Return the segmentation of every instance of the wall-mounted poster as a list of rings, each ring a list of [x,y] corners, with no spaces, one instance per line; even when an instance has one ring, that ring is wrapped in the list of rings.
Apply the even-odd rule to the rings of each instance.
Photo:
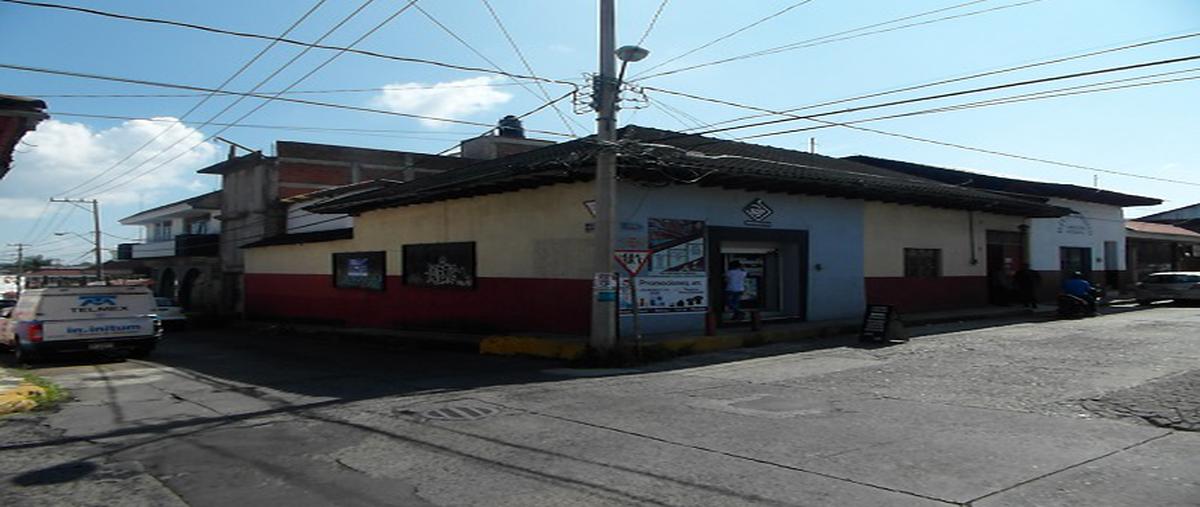
[[[707,312],[708,308],[707,295],[707,279],[704,240],[705,221],[650,218],[647,222],[647,244],[652,252],[649,263],[637,278],[638,312],[650,314]],[[622,277],[621,311],[626,314],[631,313],[633,304],[630,292],[628,279]]]
[[[335,288],[353,288],[383,291],[385,287],[386,273],[386,253],[381,251],[373,252],[359,252],[333,253],[333,276]]]
[[[445,243],[406,245],[403,248],[403,280],[406,285],[422,287],[451,288],[471,289],[475,287],[476,267],[475,242],[459,242],[457,243]]]

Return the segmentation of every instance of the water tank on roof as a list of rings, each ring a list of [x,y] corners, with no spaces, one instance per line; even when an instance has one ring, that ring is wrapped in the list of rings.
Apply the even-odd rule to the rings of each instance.
[[[521,120],[513,115],[508,115],[499,120],[498,125],[498,135],[502,137],[519,138],[524,138],[525,136]]]

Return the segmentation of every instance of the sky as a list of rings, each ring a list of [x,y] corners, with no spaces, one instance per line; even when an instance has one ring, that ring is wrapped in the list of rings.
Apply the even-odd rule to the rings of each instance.
[[[50,197],[100,200],[105,250],[137,238],[140,230],[116,222],[135,212],[216,189],[220,181],[196,171],[225,157],[229,147],[213,135],[270,154],[278,139],[433,153],[450,149],[508,114],[524,114],[571,90],[566,84],[520,85],[503,75],[276,44],[222,88],[230,91],[306,91],[288,97],[469,122],[464,124],[232,96],[205,97],[203,93],[0,68],[0,93],[43,98],[51,115],[17,147],[12,170],[0,184],[0,259],[12,259],[11,243],[33,243],[27,252],[74,262],[89,260],[91,213],[74,205],[48,203]],[[629,65],[626,79],[646,89],[629,92],[618,122],[680,131],[756,113],[655,90],[687,93],[775,111],[797,108],[1200,31],[1200,0],[1017,0],[813,0],[807,1],[617,0],[617,43],[647,47],[650,57]],[[821,117],[826,121],[847,122],[1122,79],[1139,78],[1103,86],[1179,81],[872,121],[858,125],[911,138],[834,126],[745,140],[841,157],[862,154],[1027,179],[1075,184],[1164,199],[1163,206],[1126,208],[1128,218],[1200,202],[1200,79],[1200,59]],[[580,84],[597,68],[597,3],[583,0],[422,0],[382,26],[354,47],[379,53],[529,75]],[[219,87],[269,45],[269,41],[0,2],[1,64],[211,88]],[[317,5],[287,37],[334,46],[348,45],[408,4],[411,0],[211,0],[200,2],[47,0],[55,3],[278,37]],[[1200,54],[1200,37],[1192,37],[1012,72],[802,110],[809,114]],[[564,100],[558,113],[547,108],[525,119],[531,137],[561,140],[594,132],[594,113]],[[805,119],[717,133],[725,139],[820,125]],[[1074,165],[1067,167],[915,140],[910,137]],[[516,53],[493,17],[493,11],[522,55]],[[653,74],[724,60],[728,61],[663,75]],[[356,16],[322,37],[366,2]],[[475,49],[469,49],[431,18]]]

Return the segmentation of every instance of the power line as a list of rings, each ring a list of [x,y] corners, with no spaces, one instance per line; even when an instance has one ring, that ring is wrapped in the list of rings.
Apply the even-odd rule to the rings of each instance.
[[[476,55],[485,61],[495,69],[502,72],[506,72],[501,66],[476,48],[466,40],[436,18],[430,13],[418,5],[416,8],[433,23]],[[537,98],[543,100],[549,100],[548,96],[544,97],[530,88],[524,83],[514,78],[509,77],[514,82],[510,84],[520,85],[523,89]],[[563,121],[568,131],[574,135],[575,133],[566,122],[561,112],[557,112],[559,116]],[[544,87],[541,88],[544,93]]]
[[[211,91],[212,88],[119,77],[10,64],[0,63],[0,68],[46,74],[156,87],[200,91]],[[467,120],[455,119],[399,112],[381,109],[325,102],[303,99],[281,97],[275,97],[276,101],[360,112],[367,112],[416,119],[429,120],[457,124],[486,127],[494,127],[490,124]],[[574,137],[565,133],[527,128],[526,131],[561,137]],[[254,98],[268,99],[273,96],[257,93],[233,92],[226,92],[227,94],[248,96]]]
[[[531,65],[510,33],[488,0],[480,0],[483,4],[509,44],[516,54],[526,70],[531,76],[537,76]],[[573,135],[577,135],[568,121],[566,116],[557,106],[553,104],[552,98],[541,81],[536,81],[535,84],[541,92],[542,98],[551,104],[551,106],[566,128]]]
[[[1200,79],[1200,77],[1190,77],[1167,79],[1097,88],[1098,85],[1144,79],[1159,76],[1200,71],[1200,67],[1185,70],[1138,77],[1029,93],[979,101],[875,117],[844,122],[826,122],[822,120],[812,120],[824,123],[824,125],[750,135],[736,138],[740,140],[760,138],[838,126],[843,126],[936,113],[955,111],[1053,98],[1110,91],[1163,84],[1167,84]]]
[[[922,17],[939,12],[956,9],[989,0],[974,0],[969,2],[878,23],[785,45],[690,66],[665,71],[640,77],[636,81],[669,75],[711,66],[804,48],[812,47],[911,28],[1018,7],[1040,2],[1042,0],[1026,0],[1010,4],[953,15],[855,34],[871,28],[891,24],[910,19]]]
[[[185,119],[215,96],[221,90],[255,63],[276,45],[278,41],[273,41],[258,52],[212,91],[207,94],[180,117],[181,121]],[[173,128],[175,124],[171,124],[167,128],[160,131],[140,146],[102,171],[95,174],[63,192],[65,194],[85,186],[115,169],[151,145]],[[327,0],[320,0],[289,26],[279,37],[285,36],[296,28],[323,4]]]
[[[803,118],[833,126],[837,126],[887,136],[970,151],[1051,165],[1135,178],[1194,186],[1200,186],[1197,182],[1156,177],[1058,161],[1042,158],[983,148],[974,147],[961,144],[859,126],[848,123],[836,122],[813,118]],[[786,112],[774,111],[759,107],[746,105],[721,99],[717,99],[679,92],[671,92],[659,89],[660,91],[698,100],[710,102],[734,107],[802,119]],[[685,134],[677,137],[686,137],[697,136],[701,134]],[[667,140],[673,137],[665,137],[658,140]],[[722,141],[710,141],[716,143]]]
[[[1200,55],[1187,56],[1080,72],[1007,83],[951,92],[947,92],[926,96],[892,101],[800,116],[789,115],[785,118],[769,120],[700,131],[694,134],[701,135],[791,122],[811,119],[823,116],[828,116],[914,103],[1011,88],[1123,71],[1184,62],[1200,59]],[[647,86],[643,89],[665,91],[664,89]]]
[[[139,173],[123,183],[127,184],[162,167],[194,149],[215,138],[231,127],[226,126],[171,158],[143,172]],[[348,47],[353,47],[394,19],[408,10],[418,0],[410,0],[407,4],[353,41]],[[367,0],[319,38],[318,43],[338,30],[376,0]],[[341,51],[333,55],[303,75],[282,91],[287,91],[304,81],[345,53]],[[312,48],[306,48],[254,87],[255,90],[308,52]],[[261,109],[279,97],[278,94],[269,97],[239,117],[233,123],[238,123]],[[245,98],[244,96],[209,118],[210,122],[225,112]],[[181,139],[161,152],[164,153],[183,139]],[[115,178],[109,185],[117,184]],[[130,174],[131,170],[125,173]],[[92,191],[100,190],[97,188]]]
[[[201,93],[155,94],[128,94],[114,93],[110,94],[76,93],[52,94],[34,92],[30,93],[13,93],[16,95],[43,98],[185,98],[202,97],[207,94]],[[272,94],[291,95],[319,94],[360,93],[376,93],[388,90],[388,87],[322,89],[314,90],[294,90],[283,93],[279,91],[264,91],[259,93],[268,95]],[[517,81],[508,83],[470,84],[440,84],[423,86],[419,85],[406,86],[405,90],[454,89],[485,88],[493,87],[526,86],[524,82]],[[218,94],[229,95],[238,95],[233,92],[219,91]]]
[[[661,14],[670,0],[662,0],[649,22],[647,27],[637,42],[636,46],[642,46],[655,27],[658,20]],[[805,0],[810,1],[812,0]]]
[[[523,119],[554,105],[556,103],[575,95],[574,89],[572,90],[529,111],[516,117],[519,119]],[[450,147],[437,153],[437,155],[444,155],[452,151],[460,145],[455,145]],[[496,129],[499,127],[492,126],[487,130],[474,136],[477,137],[485,135]]]
[[[118,19],[173,26],[238,37],[273,41],[296,46],[353,53],[359,55],[402,62],[429,65],[463,71],[505,75],[517,78],[571,86],[576,87],[574,83],[525,75],[504,73],[494,70],[484,68],[460,65],[419,58],[398,56],[372,51],[347,47],[307,43],[297,40],[252,33],[216,28],[197,24],[170,20],[121,14],[86,8],[41,2],[22,0],[0,0],[2,2],[36,7],[65,10]]]
[[[409,133],[414,134],[460,136],[465,135],[478,135],[474,132],[458,131],[442,131],[395,129],[372,129],[284,125],[233,123],[212,122],[208,125],[219,126],[232,126],[236,128],[249,128],[330,132],[371,133],[391,133],[400,134]],[[181,121],[171,117],[148,117],[94,114],[51,110],[46,113],[55,116],[61,116],[119,120],[136,120],[166,123]]]
[[[799,7],[812,1],[813,0],[802,0],[785,8],[735,30],[662,62],[645,69],[631,78],[631,81],[639,76],[644,75],[654,70],[714,45],[720,42],[728,39],[765,22],[780,16],[795,8]],[[644,41],[653,26],[653,19],[642,39]],[[663,7],[667,3],[664,0]],[[657,19],[657,12],[654,19]],[[639,42],[639,46],[643,42]],[[661,12],[662,6],[659,9]]]
[[[1200,37],[1200,31],[1186,34],[1161,38],[1063,57],[1049,59],[1036,62],[975,73],[962,76],[877,92],[786,109],[781,111],[787,113],[811,109],[883,96],[991,76],[1049,65],[1143,47],[1193,38]],[[769,113],[743,116],[706,125],[704,127],[710,127],[728,124],[769,115]]]

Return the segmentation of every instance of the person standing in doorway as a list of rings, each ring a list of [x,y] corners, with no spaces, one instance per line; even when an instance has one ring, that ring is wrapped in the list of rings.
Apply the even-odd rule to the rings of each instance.
[[[1040,286],[1041,279],[1039,274],[1031,269],[1029,263],[1022,263],[1021,268],[1014,275],[1014,283],[1016,287],[1018,295],[1023,305],[1028,308],[1035,309],[1038,307],[1037,298],[1037,292]]]
[[[745,281],[747,274],[739,261],[735,260],[729,263],[728,268],[725,274],[725,283],[724,292],[726,305],[732,313],[731,320],[740,320],[744,317],[740,309],[740,301],[742,296],[745,291]]]

